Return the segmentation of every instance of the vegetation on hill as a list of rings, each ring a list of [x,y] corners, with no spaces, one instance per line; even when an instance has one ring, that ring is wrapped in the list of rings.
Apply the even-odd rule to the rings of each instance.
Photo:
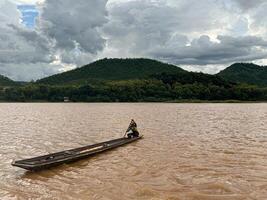
[[[107,81],[95,84],[73,85],[48,85],[32,84],[22,87],[7,88],[4,93],[0,94],[0,98],[5,101],[43,101],[62,102],[65,96],[74,102],[151,102],[182,101],[203,100],[207,101],[230,100],[253,101],[263,101],[267,100],[267,88],[259,88],[255,86],[243,85],[236,84],[222,80],[220,77],[202,74],[188,73],[192,75],[184,74],[189,79],[179,78],[176,77],[177,74],[165,74],[163,73],[147,79],[117,80]]]
[[[172,86],[176,83],[185,84],[195,84],[195,83],[204,85],[206,86],[211,85],[215,85],[220,87],[229,88],[237,84],[234,82],[227,81],[220,77],[216,75],[204,74],[205,73],[188,72],[184,71],[186,72],[172,73],[163,73],[150,76],[162,81],[163,83],[168,84],[171,86]]]
[[[261,86],[267,86],[267,67],[263,66],[256,65],[251,63],[236,63],[218,73],[218,75],[226,80],[249,84]]]
[[[0,75],[0,87],[7,86],[14,86],[18,84],[14,81],[2,75]]]
[[[39,80],[39,81],[12,87],[6,87],[0,91],[0,100],[5,101],[41,101],[62,102],[64,97],[68,97],[70,101],[77,102],[177,102],[184,101],[188,102],[201,100],[204,101],[226,101],[230,100],[251,101],[267,101],[267,87],[259,87],[255,85],[236,83],[236,78],[224,78],[223,71],[217,75],[211,75],[200,73],[188,72],[175,66],[148,59],[104,59],[74,70]],[[250,64],[237,64],[224,71],[230,74],[232,69],[234,74],[239,70],[238,76],[243,73],[255,75],[254,65]],[[246,78],[250,77],[247,74]]]
[[[141,59],[103,59],[73,70],[59,74],[48,77],[37,81],[37,83],[52,85],[69,84],[77,84],[77,85],[95,82],[99,80],[120,80],[139,79],[146,78],[153,74],[165,72],[172,73],[184,71],[184,70],[176,66],[172,65],[149,59],[139,58]]]

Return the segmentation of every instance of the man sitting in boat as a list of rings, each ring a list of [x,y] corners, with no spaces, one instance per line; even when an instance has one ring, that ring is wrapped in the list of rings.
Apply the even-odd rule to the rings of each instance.
[[[126,132],[127,133],[127,137],[130,138],[139,137],[139,133],[137,129],[137,125],[135,121],[132,119],[130,124]]]

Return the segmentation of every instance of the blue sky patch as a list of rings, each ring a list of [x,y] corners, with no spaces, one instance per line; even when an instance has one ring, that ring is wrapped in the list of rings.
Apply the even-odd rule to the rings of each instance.
[[[34,28],[35,24],[35,19],[38,15],[39,14],[37,10],[35,5],[18,5],[18,10],[21,12],[22,16],[22,22],[26,27],[30,28]]]

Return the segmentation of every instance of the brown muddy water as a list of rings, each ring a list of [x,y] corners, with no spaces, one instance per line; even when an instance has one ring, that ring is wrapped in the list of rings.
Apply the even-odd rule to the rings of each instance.
[[[267,104],[142,104],[44,104],[0,104],[0,199],[65,199],[126,200],[130,199],[177,200],[267,200]],[[140,131],[145,136],[143,140],[119,148],[85,160],[36,173],[31,173],[10,165],[13,159],[22,159],[72,148],[107,140],[122,136],[132,117],[137,121]]]

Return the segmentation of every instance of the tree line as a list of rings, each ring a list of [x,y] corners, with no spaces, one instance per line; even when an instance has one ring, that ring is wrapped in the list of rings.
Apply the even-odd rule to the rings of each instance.
[[[81,85],[49,85],[30,83],[23,86],[5,87],[0,88],[0,100],[3,101],[26,102],[37,101],[62,102],[66,96],[71,102],[159,102],[189,100],[203,100],[207,101],[228,100],[253,101],[267,101],[267,88],[258,87],[253,85],[239,84],[228,82],[219,77],[200,73],[170,74],[162,73],[160,74],[154,75],[146,79],[125,80],[115,81],[105,81],[94,83],[88,83]]]

